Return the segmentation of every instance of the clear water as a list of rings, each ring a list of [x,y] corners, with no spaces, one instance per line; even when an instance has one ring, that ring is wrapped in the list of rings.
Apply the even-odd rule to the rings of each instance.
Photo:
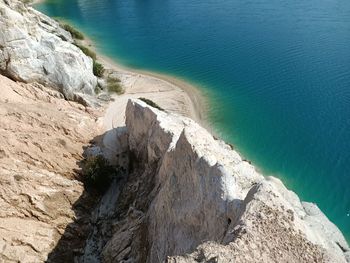
[[[166,73],[191,81],[210,94],[210,105],[209,120],[224,139],[233,143],[244,156],[249,159],[265,174],[279,177],[304,200],[316,202],[332,221],[336,223],[350,241],[350,34],[350,2],[346,0],[295,0],[291,1],[269,0],[242,1],[234,0],[98,0],[50,0],[37,7],[46,14],[64,18],[77,26],[95,40],[100,51],[131,67]]]

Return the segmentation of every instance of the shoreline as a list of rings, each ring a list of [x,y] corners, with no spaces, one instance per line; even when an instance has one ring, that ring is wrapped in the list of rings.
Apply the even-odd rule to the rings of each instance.
[[[114,101],[108,103],[106,113],[105,122],[113,122],[113,128],[124,124],[123,120],[118,119],[118,116],[108,116],[115,113],[116,110],[125,110],[128,99],[133,98],[145,97],[153,101],[167,111],[173,113],[181,115],[190,118],[199,123],[207,129],[211,129],[205,119],[207,108],[207,99],[199,89],[186,82],[171,76],[154,72],[129,68],[120,64],[113,59],[103,54],[97,49],[94,41],[84,35],[86,39],[77,42],[86,46],[96,53],[97,58],[96,61],[102,64],[107,72],[116,73],[118,77],[122,82],[124,93],[119,95],[115,94],[111,95]],[[109,124],[105,124],[106,128],[112,128]],[[123,113],[123,118],[125,117]]]
[[[144,97],[153,101],[162,107],[165,111],[181,115],[189,118],[193,120],[209,131],[214,136],[218,136],[210,125],[206,118],[207,114],[209,101],[201,89],[185,81],[173,76],[155,72],[130,68],[119,63],[114,59],[98,50],[96,42],[89,37],[85,32],[81,31],[84,36],[83,40],[74,39],[75,43],[80,44],[88,48],[96,54],[96,61],[103,65],[107,74],[116,75],[121,80],[123,88],[125,92],[122,94],[111,94],[113,101],[107,103],[103,125],[106,130],[118,127],[124,125],[125,113],[126,106],[128,99]],[[115,111],[122,112],[119,117],[115,113]],[[67,24],[71,23],[62,19],[61,21]],[[80,31],[80,29],[74,25],[72,26],[76,28]]]
[[[107,71],[109,70],[113,70],[123,75],[136,74],[140,77],[146,78],[148,80],[152,81],[154,80],[163,82],[164,85],[171,90],[174,89],[174,90],[178,89],[185,93],[189,97],[190,101],[184,102],[185,106],[188,110],[188,114],[182,114],[179,112],[170,109],[166,109],[167,107],[163,105],[166,110],[183,115],[192,119],[199,123],[204,124],[207,100],[204,95],[202,91],[198,88],[184,81],[173,76],[155,72],[144,70],[139,70],[127,67],[118,63],[115,59],[111,58],[97,50],[95,42],[85,36],[85,39],[79,42],[85,45],[95,52],[97,56],[97,61],[103,65]],[[121,96],[125,94],[135,94],[140,93],[140,94],[148,92],[146,87],[144,90],[139,90],[134,93],[126,88],[125,93],[121,95],[114,95],[113,98],[117,96]],[[165,91],[159,90],[159,93]],[[156,93],[156,91],[151,91],[152,93]],[[162,104],[161,102],[158,104]]]
[[[167,111],[187,117],[193,120],[209,131],[213,136],[218,137],[213,128],[206,119],[209,101],[201,89],[185,81],[173,76],[155,72],[130,68],[119,63],[114,59],[102,53],[97,47],[96,42],[87,36],[85,32],[81,31],[84,36],[84,40],[75,40],[75,42],[88,48],[96,54],[96,61],[100,63],[104,66],[106,72],[116,73],[121,80],[125,93],[118,95],[117,94],[111,95],[113,101],[107,104],[103,125],[106,130],[118,127],[124,125],[125,113],[126,106],[128,99],[133,98],[145,97],[153,101]],[[123,114],[116,116],[115,111],[123,111]],[[69,25],[69,21],[61,20]],[[135,82],[143,82],[141,86]],[[81,29],[73,25],[79,30]]]
[[[81,32],[84,36],[83,40],[73,39],[75,43],[80,44],[88,48],[96,54],[96,61],[102,64],[106,70],[114,71],[119,73],[121,78],[128,75],[132,75],[132,77],[144,77],[151,82],[154,80],[163,82],[163,88],[171,88],[166,91],[162,90],[148,92],[147,88],[140,88],[135,92],[123,86],[126,92],[120,95],[115,94],[111,94],[113,101],[107,102],[105,106],[105,114],[100,123],[105,131],[124,126],[125,112],[127,101],[131,98],[138,98],[142,95],[152,100],[169,112],[174,113],[190,118],[199,124],[213,135],[217,139],[223,140],[206,119],[208,108],[209,99],[203,93],[199,88],[173,76],[150,71],[133,69],[119,63],[114,59],[102,53],[97,47],[96,42],[77,26],[62,18],[59,18],[58,21],[63,22],[72,26]],[[171,95],[167,98],[176,106],[170,109],[164,104],[163,97],[156,95],[167,92],[180,91],[173,95]],[[35,10],[35,6],[48,0],[33,0],[31,5]],[[186,94],[187,99],[179,100],[176,96],[180,93]],[[251,163],[251,161],[243,157],[244,156],[234,145],[230,144],[239,154],[245,160]],[[259,166],[254,165],[256,171],[261,173],[262,171]],[[181,111],[178,106],[181,106],[182,103],[187,110]],[[105,148],[112,141],[104,143]],[[118,112],[124,111],[122,114],[115,114],[116,110]],[[147,93],[151,94],[156,96],[150,96]]]
[[[114,101],[107,103],[107,109],[113,107],[113,104],[123,103],[126,107],[125,97],[132,98],[145,97],[155,102],[167,111],[188,117],[199,123],[213,134],[213,129],[206,120],[208,108],[208,100],[203,91],[191,84],[174,76],[164,74],[150,71],[133,69],[123,65],[115,59],[104,54],[102,51],[98,50],[96,41],[95,41],[78,27],[72,25],[84,34],[84,40],[74,39],[74,42],[87,47],[96,54],[96,61],[102,64],[107,72],[118,75],[122,82],[124,93],[120,95],[111,95]],[[31,7],[38,10],[34,7],[46,1],[44,0],[32,0]],[[63,19],[58,19],[66,24],[71,24],[70,22]],[[142,86],[134,87],[137,82],[142,82]],[[123,124],[123,122],[118,124]]]

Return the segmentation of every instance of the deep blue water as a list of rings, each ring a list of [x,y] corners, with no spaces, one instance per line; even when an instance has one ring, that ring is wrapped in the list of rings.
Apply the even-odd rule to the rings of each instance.
[[[97,42],[99,50],[130,67],[166,73],[179,77],[196,84],[210,97],[209,121],[224,139],[233,143],[244,156],[249,159],[265,174],[279,177],[304,200],[316,202],[332,221],[336,223],[350,241],[350,132],[350,0],[294,0],[290,1],[270,0],[243,1],[233,0],[98,0],[50,0],[37,8],[51,16],[63,17],[80,28]]]

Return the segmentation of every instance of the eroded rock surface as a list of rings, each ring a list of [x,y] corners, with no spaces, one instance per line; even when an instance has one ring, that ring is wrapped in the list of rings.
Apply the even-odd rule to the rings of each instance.
[[[93,64],[92,59],[84,55],[81,50],[72,44],[72,39],[70,34],[62,29],[57,22],[16,0],[0,0],[0,73],[18,81],[22,81],[27,83],[36,82],[55,88],[64,94],[65,97],[70,100],[79,100],[85,94],[94,94],[94,90],[97,84],[97,79],[93,74]]]
[[[20,84],[0,75],[0,226],[0,262],[45,262],[48,258],[50,262],[72,262],[74,249],[84,246],[84,237],[89,231],[89,223],[88,202],[93,203],[85,193],[82,183],[76,179],[76,172],[79,168],[79,162],[82,158],[83,148],[99,132],[96,127],[97,113],[79,104],[62,100],[62,94],[54,90],[47,89],[39,84]],[[54,253],[59,254],[58,261]]]
[[[348,244],[340,232],[314,204],[302,203],[296,194],[286,189],[280,180],[272,177],[265,178],[255,171],[254,167],[244,160],[231,147],[216,139],[192,120],[160,111],[138,100],[129,101],[126,112],[131,169],[128,177],[123,186],[115,207],[115,212],[110,218],[109,241],[104,240],[105,244],[98,259],[104,262],[268,262],[345,262],[349,252]]]

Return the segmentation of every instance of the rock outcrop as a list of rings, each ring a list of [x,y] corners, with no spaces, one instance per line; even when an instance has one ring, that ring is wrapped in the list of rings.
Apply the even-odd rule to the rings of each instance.
[[[252,165],[242,159],[237,152],[223,142],[216,139],[192,120],[155,109],[138,100],[129,101],[126,112],[126,122],[130,152],[131,170],[126,182],[120,186],[121,191],[110,219],[109,240],[104,240],[99,260],[106,262],[270,262],[347,262],[346,258],[349,254],[349,247],[341,233],[314,204],[301,202],[296,194],[288,190],[279,179],[271,177],[266,178],[257,172]]]
[[[97,84],[97,79],[93,74],[93,64],[92,59],[83,54],[79,48],[72,44],[73,40],[70,34],[62,29],[57,22],[30,7],[28,7],[18,1],[12,0],[0,0],[0,73],[9,77],[14,80],[28,83],[37,82],[55,88],[64,94],[65,98],[71,100],[77,100],[86,94],[92,95]]]
[[[23,263],[52,262],[71,262],[74,248],[84,247],[85,237],[89,232],[89,203],[93,204],[96,200],[85,193],[83,185],[77,178],[76,170],[80,170],[78,162],[82,159],[83,149],[95,135],[99,134],[96,124],[97,113],[76,103],[64,100],[62,94],[54,90],[47,89],[39,84],[30,84],[16,83],[0,74],[0,227],[0,262],[19,262]]]
[[[126,111],[126,127],[120,127],[98,136],[106,148],[95,146],[89,149],[88,154],[103,154],[116,165],[123,166],[123,176],[114,181],[91,215],[91,210],[99,199],[86,193],[77,173],[85,146],[99,134],[96,111],[65,99],[80,101],[85,94],[93,94],[97,81],[92,71],[92,61],[75,46],[69,33],[60,28],[57,22],[15,0],[0,0],[0,74],[0,78],[0,262],[141,262],[170,262],[174,263],[213,262],[350,262],[350,248],[341,233],[314,204],[301,202],[296,194],[290,191],[276,178],[262,176],[230,146],[215,138],[191,119],[155,109],[139,100],[129,100]],[[54,91],[42,85],[53,87]],[[12,80],[28,83],[17,83]]]

